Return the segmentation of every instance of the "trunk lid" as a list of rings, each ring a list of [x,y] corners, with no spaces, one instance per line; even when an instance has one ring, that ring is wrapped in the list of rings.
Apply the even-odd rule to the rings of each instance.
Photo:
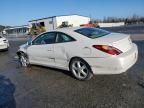
[[[97,43],[106,45],[110,45],[122,51],[123,52],[127,52],[130,48],[131,50],[132,44],[132,42],[130,38],[130,35],[123,34],[119,33],[111,33],[107,35],[96,39]]]

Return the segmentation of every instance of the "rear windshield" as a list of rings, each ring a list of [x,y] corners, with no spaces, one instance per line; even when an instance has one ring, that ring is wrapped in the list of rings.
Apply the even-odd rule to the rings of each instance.
[[[95,28],[80,28],[82,29],[78,29],[74,31],[76,32],[83,35],[93,39],[97,38],[108,35],[109,34],[111,33],[109,32],[101,29]]]

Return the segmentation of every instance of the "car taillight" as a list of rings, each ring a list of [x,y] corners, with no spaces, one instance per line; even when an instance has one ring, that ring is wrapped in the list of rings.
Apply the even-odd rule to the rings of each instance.
[[[3,40],[4,43],[7,43],[7,40]]]
[[[118,55],[122,53],[123,52],[118,49],[114,47],[105,45],[93,45],[93,47],[97,49],[112,55]]]

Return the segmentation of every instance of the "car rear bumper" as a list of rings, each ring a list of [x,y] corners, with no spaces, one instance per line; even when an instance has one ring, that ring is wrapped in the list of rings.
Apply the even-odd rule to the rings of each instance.
[[[3,43],[5,44],[0,44],[0,50],[6,49],[10,46],[9,45],[8,43]]]
[[[138,50],[136,45],[134,44],[133,43],[133,47],[128,51],[120,55],[116,56],[114,56],[106,58],[84,58],[84,60],[86,60],[91,67],[92,70],[94,74],[119,74],[125,72],[136,63],[138,56]]]

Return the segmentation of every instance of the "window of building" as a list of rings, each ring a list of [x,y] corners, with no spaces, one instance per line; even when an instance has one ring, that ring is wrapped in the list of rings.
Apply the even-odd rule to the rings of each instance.
[[[40,25],[43,27],[45,27],[45,23],[44,22],[40,22]]]
[[[49,21],[49,24],[53,24],[53,21]]]

